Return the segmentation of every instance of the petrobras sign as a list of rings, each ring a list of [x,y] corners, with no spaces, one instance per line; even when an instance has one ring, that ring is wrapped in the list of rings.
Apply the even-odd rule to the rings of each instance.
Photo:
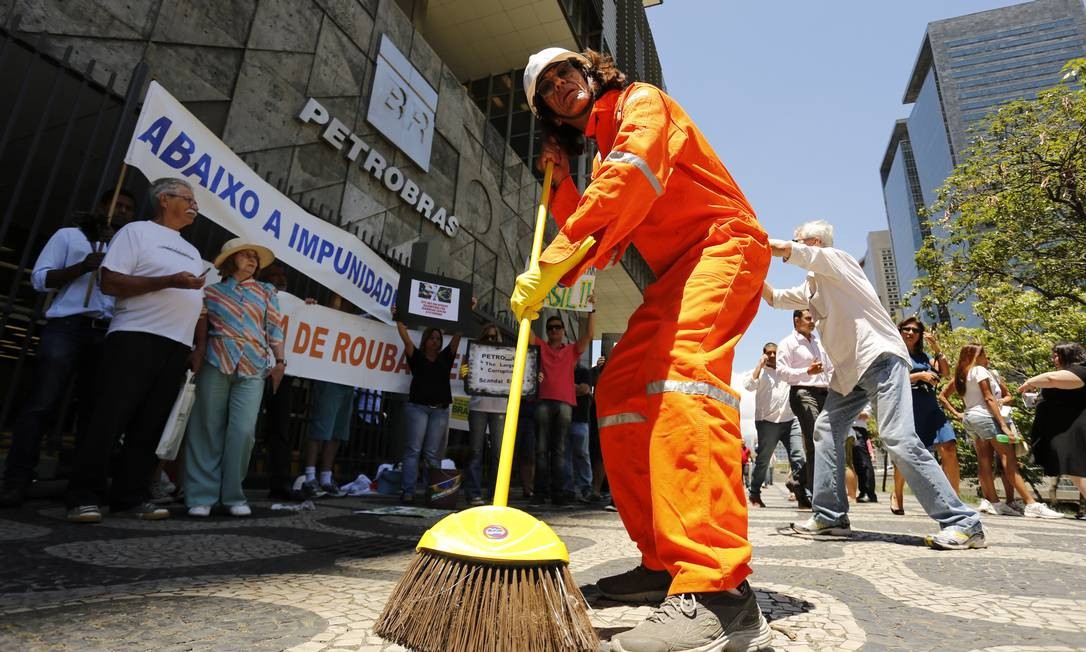
[[[266,182],[163,88],[154,80],[150,86],[125,158],[126,163],[140,170],[151,180],[166,177],[184,178],[191,183],[201,214],[238,236],[271,249],[277,257],[385,323],[393,323],[390,310],[398,287],[399,274],[375,252],[356,237],[307,212]]]
[[[457,217],[449,214],[445,207],[436,205],[434,199],[425,192],[399,168],[390,164],[385,157],[360,137],[350,131],[344,123],[334,116],[315,98],[310,98],[297,117],[304,123],[323,126],[321,137],[330,146],[342,152],[347,159],[357,164],[391,191],[398,194],[400,200],[412,207],[419,214],[430,221],[449,238],[455,236],[459,226]]]
[[[397,49],[388,36],[383,34],[379,48],[374,79],[366,120],[377,129],[425,171],[428,172],[438,98],[438,94],[423,78],[403,54]]]

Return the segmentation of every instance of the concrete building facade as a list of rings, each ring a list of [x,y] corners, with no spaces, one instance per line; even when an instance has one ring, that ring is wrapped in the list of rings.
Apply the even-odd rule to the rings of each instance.
[[[517,79],[530,54],[552,45],[630,53],[631,78],[660,73],[641,0],[229,0],[136,0],[120,3],[103,0],[0,0],[0,81],[9,92],[0,97],[0,282],[11,290],[0,306],[0,446],[27,385],[47,299],[30,287],[28,269],[54,230],[70,222],[74,209],[92,210],[103,188],[113,188],[143,94],[155,79],[254,170],[309,212],[341,228],[345,237],[358,237],[395,265],[412,266],[470,283],[479,300],[475,318],[515,328],[508,308],[509,292],[529,256],[540,186],[532,161],[469,94],[470,81],[481,77]],[[424,214],[389,184],[322,136],[322,127],[300,116],[315,101],[349,133],[368,144],[431,199],[434,214],[443,209],[444,223]],[[597,333],[621,333],[650,276],[637,266],[636,252],[597,277]],[[232,234],[202,217],[185,234],[209,261]],[[329,293],[299,272],[290,272],[290,293],[321,298]],[[625,22],[640,26],[641,48],[615,40]],[[142,199],[148,181],[129,169],[124,186]],[[374,117],[375,109],[396,114],[405,124],[392,129]],[[425,148],[405,143],[404,132],[425,136]],[[577,313],[562,312],[574,336]]]

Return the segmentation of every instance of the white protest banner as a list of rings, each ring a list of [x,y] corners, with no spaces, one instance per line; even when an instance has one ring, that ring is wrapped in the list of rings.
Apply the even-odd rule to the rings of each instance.
[[[575,284],[567,288],[556,286],[549,292],[544,301],[544,307],[561,310],[566,310],[580,312],[591,312],[595,307],[589,299],[594,291],[596,273],[595,269],[590,269],[578,279]]]
[[[285,357],[288,375],[376,390],[409,394],[412,375],[403,354],[403,345],[396,328],[365,318],[318,305],[310,305],[290,294],[280,291],[278,295],[283,321]],[[453,399],[466,396],[458,372],[468,344],[461,340],[450,376]],[[452,428],[467,429],[466,420],[459,421],[454,417],[449,423]],[[450,338],[445,337],[446,346]]]
[[[184,178],[191,183],[202,214],[234,234],[270,248],[277,257],[385,323],[392,323],[390,308],[394,301],[399,278],[397,272],[375,252],[351,234],[305,211],[257,175],[229,148],[156,82],[152,80],[125,158],[126,163],[139,169],[151,180],[166,177]]]

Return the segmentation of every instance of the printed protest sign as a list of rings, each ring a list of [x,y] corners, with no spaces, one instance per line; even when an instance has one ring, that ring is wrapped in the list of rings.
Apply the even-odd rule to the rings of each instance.
[[[508,397],[512,379],[515,354],[515,345],[489,344],[478,342],[469,342],[467,349],[468,376],[465,380],[465,390],[470,395]],[[528,352],[522,389],[522,397],[534,397],[538,391],[537,382],[539,367],[539,346],[531,345]]]
[[[436,326],[446,331],[457,332],[471,336],[478,328],[470,317],[471,305],[471,287],[468,283],[415,270],[409,268],[402,273],[398,288],[397,319],[410,327],[421,327]]]
[[[590,300],[595,288],[596,270],[591,269],[580,277],[575,284],[567,288],[556,286],[545,296],[544,307],[560,310],[564,310],[580,312],[590,312],[596,308]]]
[[[318,282],[385,323],[392,323],[390,308],[394,304],[399,278],[395,270],[376,253],[356,237],[305,211],[261,178],[157,82],[152,80],[125,158],[126,163],[137,168],[151,180],[166,177],[183,178],[192,184],[201,214],[238,236],[271,249],[279,259]]]

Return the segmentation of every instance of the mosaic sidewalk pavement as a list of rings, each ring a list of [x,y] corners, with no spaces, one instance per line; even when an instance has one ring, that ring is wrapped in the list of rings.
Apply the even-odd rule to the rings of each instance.
[[[69,525],[56,503],[32,502],[20,510],[0,510],[0,649],[9,650],[349,650],[399,650],[371,634],[372,624],[430,520],[392,515],[354,515],[353,509],[389,504],[378,497],[318,501],[315,512],[271,512],[268,502],[254,501],[254,517],[244,520],[217,515],[205,520],[188,519],[177,505],[170,521],[146,522],[108,518],[100,525]],[[1086,650],[1086,521],[1052,521],[1007,517],[986,518],[989,549],[940,553],[924,547],[922,537],[938,529],[910,498],[905,516],[892,516],[886,502],[854,506],[851,518],[856,535],[850,541],[812,541],[777,534],[777,527],[805,517],[773,490],[764,495],[771,507],[751,512],[750,531],[754,552],[752,584],[775,633],[775,650],[941,650],[1029,651]],[[571,552],[571,569],[593,608],[592,619],[604,639],[634,625],[651,612],[651,607],[622,605],[602,599],[594,590],[595,579],[635,566],[639,559],[616,514],[596,509],[555,509],[536,512],[561,535]]]

